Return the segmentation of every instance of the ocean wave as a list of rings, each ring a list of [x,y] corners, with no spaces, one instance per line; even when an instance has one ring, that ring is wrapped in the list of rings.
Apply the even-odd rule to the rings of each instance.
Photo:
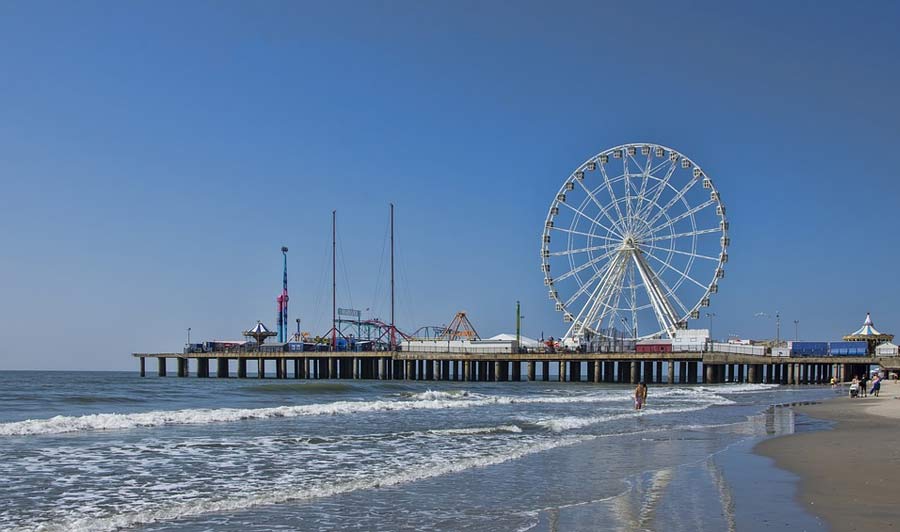
[[[711,402],[693,407],[660,408],[648,407],[642,410],[636,410],[624,413],[593,416],[566,416],[536,420],[534,425],[553,432],[561,432],[583,428],[593,425],[606,422],[652,415],[658,415],[689,412],[702,410],[710,406],[722,404],[730,404],[731,400],[726,403]]]
[[[467,408],[502,405],[516,405],[630,402],[630,392],[621,390],[562,396],[490,396],[461,390],[450,392],[428,390],[401,400],[341,401],[326,403],[255,408],[190,409],[122,414],[118,413],[102,413],[77,416],[57,416],[49,418],[0,423],[0,436],[27,436],[156,427],[175,425],[193,425],[279,418],[401,411]],[[716,388],[695,388],[656,389],[651,392],[651,396],[675,398],[679,400],[704,404],[730,404],[734,402],[717,394],[726,390]]]
[[[423,392],[411,392],[400,394],[404,397],[413,400],[456,400],[471,398],[470,392],[464,390],[442,391],[427,390]]]
[[[716,393],[732,394],[749,393],[756,393],[781,388],[781,385],[777,384],[753,384],[748,383],[744,384],[725,384],[713,386],[700,386],[699,389],[706,390]]]
[[[158,522],[187,518],[215,512],[235,512],[261,506],[330,497],[359,490],[396,486],[419,481],[443,475],[457,473],[471,469],[491,466],[522,458],[529,455],[594,439],[594,435],[564,438],[537,443],[491,455],[446,461],[383,476],[358,479],[333,484],[306,488],[295,486],[283,486],[269,491],[237,493],[230,497],[187,502],[172,502],[158,508],[134,512],[122,512],[115,515],[98,517],[94,516],[41,524],[35,528],[22,527],[13,529],[17,531],[36,530],[43,532],[55,532],[110,531]]]
[[[438,435],[473,435],[484,434],[507,433],[519,433],[523,432],[519,425],[503,425],[492,427],[477,427],[461,428],[437,429],[429,430],[428,433]]]
[[[527,397],[470,395],[451,399],[440,398],[405,400],[345,401],[317,404],[254,408],[190,409],[170,411],[155,411],[125,414],[113,413],[102,413],[77,416],[57,416],[45,419],[32,419],[15,422],[0,423],[0,436],[27,436],[92,431],[118,430],[176,425],[191,425],[277,418],[417,410],[431,410],[519,404],[544,404],[615,401],[627,400],[627,396],[591,395],[572,397]],[[433,392],[439,395],[446,392]]]

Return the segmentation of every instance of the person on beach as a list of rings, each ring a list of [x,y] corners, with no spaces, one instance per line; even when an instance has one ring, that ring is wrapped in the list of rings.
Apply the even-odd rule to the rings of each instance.
[[[642,382],[637,385],[635,389],[634,394],[635,410],[641,410],[646,401],[647,393],[647,388],[646,383]]]
[[[873,383],[872,385],[871,392],[873,396],[878,397],[879,395],[880,388],[881,382],[880,375],[876,375],[873,379]]]
[[[832,388],[834,389],[836,386],[836,384],[837,382],[835,377],[831,377],[830,382]]]
[[[851,398],[855,398],[859,396],[860,381],[858,377],[854,376],[851,382],[849,392]]]
[[[864,373],[861,377],[860,382],[860,397],[867,397],[867,395],[868,375]]]

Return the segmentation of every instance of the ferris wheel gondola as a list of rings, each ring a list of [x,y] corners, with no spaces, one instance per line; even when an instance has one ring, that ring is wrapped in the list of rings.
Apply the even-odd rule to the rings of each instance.
[[[700,318],[700,309],[710,305],[710,296],[717,293],[720,280],[724,278],[730,240],[725,206],[713,181],[694,161],[676,150],[652,143],[637,143],[613,147],[597,154],[578,166],[563,183],[551,202],[541,237],[541,266],[550,299],[570,327],[563,340],[570,345],[579,344],[592,337],[639,339],[674,336],[676,330],[687,328],[688,320]]]

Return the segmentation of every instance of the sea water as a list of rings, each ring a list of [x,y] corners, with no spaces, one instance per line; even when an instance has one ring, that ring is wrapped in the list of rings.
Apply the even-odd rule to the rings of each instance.
[[[765,437],[797,430],[792,410],[772,406],[821,399],[835,393],[829,389],[740,384],[650,387],[646,409],[634,411],[631,386],[552,382],[492,383],[376,381],[315,381],[141,377],[127,372],[0,372],[0,530],[97,531],[137,528],[144,530],[509,530],[729,530],[754,504],[737,500],[744,462],[754,469],[769,467],[757,458],[715,460],[718,455]],[[793,505],[790,489],[780,498]]]

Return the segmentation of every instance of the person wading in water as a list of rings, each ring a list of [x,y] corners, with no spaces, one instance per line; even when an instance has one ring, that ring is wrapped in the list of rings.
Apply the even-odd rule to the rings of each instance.
[[[647,396],[648,391],[647,386],[644,382],[640,382],[635,389],[634,394],[635,410],[641,410],[646,402]]]

